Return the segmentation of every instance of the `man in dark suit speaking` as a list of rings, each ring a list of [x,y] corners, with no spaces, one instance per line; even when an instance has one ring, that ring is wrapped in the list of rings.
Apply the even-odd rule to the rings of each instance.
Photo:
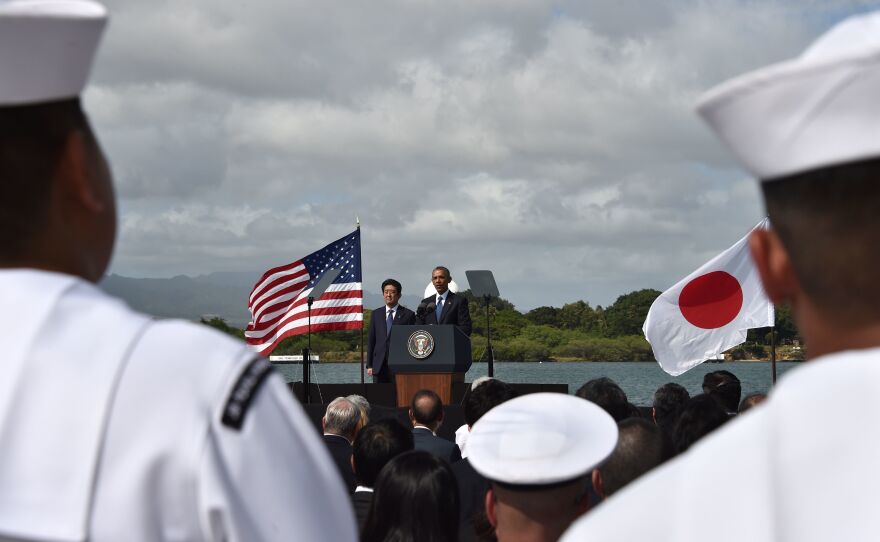
[[[416,319],[414,312],[398,304],[402,291],[402,286],[398,281],[390,278],[382,282],[382,287],[385,306],[374,310],[372,314],[369,331],[369,344],[367,366],[368,374],[373,376],[373,382],[391,382],[390,373],[387,367],[388,347],[391,329],[395,325],[415,325]]]
[[[448,324],[458,326],[466,335],[470,336],[472,327],[467,300],[463,297],[449,291],[448,286],[451,280],[451,275],[447,267],[439,266],[432,271],[432,282],[437,292],[436,296],[427,297],[421,303],[416,317],[418,324]]]

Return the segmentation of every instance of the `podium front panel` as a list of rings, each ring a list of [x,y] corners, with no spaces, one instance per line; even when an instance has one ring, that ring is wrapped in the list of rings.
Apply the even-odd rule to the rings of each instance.
[[[389,343],[388,364],[392,374],[403,373],[466,373],[472,364],[470,338],[457,327],[450,325],[394,325],[392,329]]]

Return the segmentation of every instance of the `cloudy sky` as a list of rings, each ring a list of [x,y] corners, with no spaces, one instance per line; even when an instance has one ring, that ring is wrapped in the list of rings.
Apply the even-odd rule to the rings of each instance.
[[[736,74],[797,55],[813,38],[846,15],[876,7],[878,2],[815,0],[585,0],[550,2],[515,0],[374,0],[368,1],[108,0],[112,18],[84,101],[112,163],[120,201],[120,236],[111,272],[134,277],[164,277],[220,271],[261,271],[296,259],[350,232],[361,217],[365,288],[376,290],[387,275],[401,279],[406,293],[422,292],[435,265],[446,264],[461,284],[466,269],[493,269],[502,294],[523,309],[578,300],[607,305],[623,293],[646,287],[665,289],[747,232],[763,216],[758,190],[694,116],[691,107],[701,92]]]

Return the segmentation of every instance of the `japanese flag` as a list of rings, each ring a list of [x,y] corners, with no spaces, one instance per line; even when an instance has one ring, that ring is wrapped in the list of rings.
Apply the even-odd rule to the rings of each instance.
[[[707,263],[658,297],[651,306],[644,325],[643,330],[662,369],[671,375],[677,376],[732,347],[744,343],[749,329],[774,326],[774,307],[765,293],[749,250],[747,235],[730,248]],[[755,229],[769,228],[769,220],[765,218]]]

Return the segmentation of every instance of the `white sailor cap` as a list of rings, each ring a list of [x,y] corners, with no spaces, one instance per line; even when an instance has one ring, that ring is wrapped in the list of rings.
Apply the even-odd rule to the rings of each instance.
[[[468,440],[468,458],[474,469],[488,479],[501,484],[525,489],[550,487],[568,483],[588,473],[610,455],[616,445],[618,432],[616,423],[603,409],[584,399],[560,393],[535,393],[512,399],[490,410],[474,426]]]
[[[99,3],[89,0],[0,0],[0,106],[26,105],[72,98],[79,95],[86,83],[96,48],[107,19],[107,10]]]
[[[880,156],[880,140],[878,136],[880,115],[880,11],[847,18],[819,38],[799,57],[733,79],[710,90],[700,99],[697,108],[700,115],[729,147],[750,173],[765,181],[824,167]]]

